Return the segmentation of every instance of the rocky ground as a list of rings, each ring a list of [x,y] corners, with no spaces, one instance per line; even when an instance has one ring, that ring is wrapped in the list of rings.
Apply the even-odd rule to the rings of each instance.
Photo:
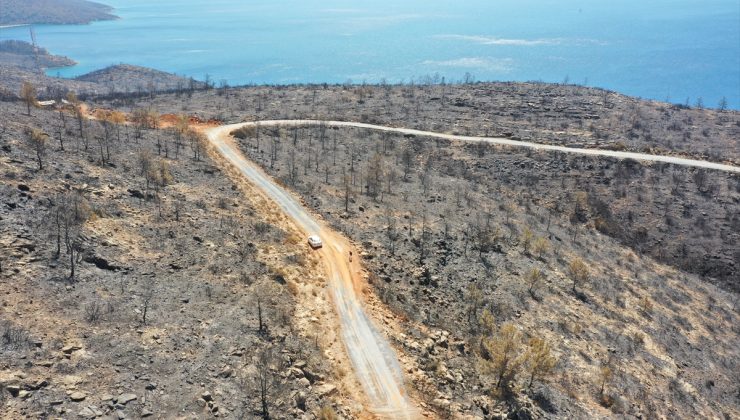
[[[83,121],[82,128],[70,113],[34,109],[29,117],[21,104],[0,103],[0,315],[0,418],[211,418],[251,418],[262,413],[261,395],[274,418],[324,418],[335,413],[350,417],[358,410],[351,380],[330,365],[324,351],[340,345],[327,326],[333,324],[315,259],[280,217],[267,215],[257,196],[209,155],[201,143],[179,137],[175,132],[108,125],[95,121]]]

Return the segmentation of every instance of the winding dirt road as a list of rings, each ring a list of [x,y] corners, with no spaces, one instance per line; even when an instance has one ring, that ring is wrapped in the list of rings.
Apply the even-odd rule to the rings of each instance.
[[[670,156],[631,152],[581,148],[552,145],[494,137],[484,137],[466,136],[424,131],[413,129],[390,127],[365,123],[337,121],[300,120],[267,120],[258,122],[259,126],[296,126],[325,124],[330,127],[351,127],[419,136],[465,142],[482,142],[499,145],[528,148],[538,150],[555,151],[567,153],[609,157],[613,157],[621,159],[631,159],[643,161],[660,162],[692,167],[711,169],[722,171],[740,173],[740,167],[731,165],[699,160]],[[258,123],[250,122],[241,125],[253,125]]]
[[[419,417],[419,411],[410,401],[403,386],[403,375],[395,353],[387,341],[372,324],[365,312],[358,296],[359,281],[357,277],[359,262],[353,264],[348,261],[350,242],[313,218],[293,196],[279,186],[256,164],[246,159],[234,144],[229,133],[238,128],[251,125],[270,126],[296,126],[324,124],[331,127],[351,127],[466,142],[484,142],[493,144],[542,150],[666,163],[731,172],[740,172],[740,167],[724,164],[676,157],[596,149],[587,149],[541,144],[500,138],[463,136],[353,122],[306,120],[268,120],[213,127],[205,131],[210,141],[220,153],[290,217],[305,235],[317,234],[323,239],[325,246],[320,251],[326,270],[328,282],[341,324],[341,335],[356,376],[363,387],[371,405],[370,409],[380,417],[398,419]]]
[[[376,416],[392,419],[410,419],[420,417],[419,412],[411,403],[404,388],[402,372],[395,353],[387,341],[372,324],[365,312],[358,294],[358,281],[359,263],[356,258],[354,264],[349,262],[350,242],[314,219],[292,195],[280,187],[258,166],[245,158],[234,144],[229,133],[245,124],[235,124],[216,127],[204,130],[212,145],[252,183],[260,189],[288,215],[305,235],[318,234],[324,242],[324,247],[318,250],[326,269],[328,284],[341,322],[341,335],[357,379],[361,383],[370,403],[370,409]]]

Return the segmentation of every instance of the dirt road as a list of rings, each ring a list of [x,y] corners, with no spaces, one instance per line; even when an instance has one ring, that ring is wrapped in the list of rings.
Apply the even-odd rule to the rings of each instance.
[[[557,151],[567,153],[611,157],[622,159],[633,159],[642,161],[661,162],[693,167],[740,173],[740,167],[731,165],[699,160],[670,156],[642,153],[580,148],[544,144],[494,137],[484,137],[464,136],[411,129],[390,127],[356,122],[305,120],[268,120],[259,122],[259,126],[275,126],[312,125],[323,123],[331,127],[352,127],[420,136],[466,142],[483,142],[493,144],[529,148],[537,150]],[[256,123],[246,123],[252,125]]]
[[[359,265],[356,257],[353,263],[349,262],[350,243],[347,239],[335,233],[313,218],[293,196],[278,185],[254,163],[246,159],[234,144],[228,133],[245,124],[237,124],[211,128],[204,130],[213,146],[246,177],[282,209],[306,235],[318,233],[325,245],[319,250],[328,276],[327,282],[341,322],[341,335],[356,377],[363,387],[371,406],[369,410],[379,417],[394,419],[408,419],[420,417],[419,412],[412,404],[407,396],[403,383],[403,375],[395,353],[387,341],[373,325],[364,310],[358,294],[359,281],[358,277]]]
[[[397,419],[419,417],[418,411],[411,403],[404,389],[402,372],[393,349],[372,324],[364,310],[358,295],[358,282],[359,262],[349,263],[350,244],[347,239],[335,233],[313,218],[292,195],[280,187],[254,163],[246,159],[233,143],[229,133],[238,128],[257,123],[249,122],[206,129],[207,136],[216,149],[246,177],[283,210],[306,235],[317,234],[323,239],[325,246],[320,250],[328,278],[328,282],[341,324],[341,335],[356,376],[363,387],[371,404],[370,409],[378,416]],[[651,154],[548,145],[502,138],[463,136],[353,122],[305,120],[269,120],[259,122],[260,126],[286,126],[323,124],[339,127],[352,127],[465,142],[483,142],[500,145],[569,153],[666,163],[731,172],[740,172],[740,167],[706,161]]]

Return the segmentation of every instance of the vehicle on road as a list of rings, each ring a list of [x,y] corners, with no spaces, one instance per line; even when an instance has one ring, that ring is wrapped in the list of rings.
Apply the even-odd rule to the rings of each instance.
[[[323,245],[322,240],[316,235],[310,235],[308,238],[308,242],[310,246],[314,249],[317,249],[322,247]]]

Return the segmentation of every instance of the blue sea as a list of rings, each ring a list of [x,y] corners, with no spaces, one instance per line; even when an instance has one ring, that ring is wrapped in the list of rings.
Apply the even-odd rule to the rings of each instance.
[[[217,83],[224,81],[232,85],[254,83],[285,84],[311,82],[404,82],[429,80],[425,76],[444,77],[446,81],[460,81],[467,74],[478,80],[567,82],[609,88],[629,95],[694,105],[700,98],[706,107],[715,107],[724,96],[732,108],[740,108],[740,0],[430,0],[378,1],[298,0],[274,1],[254,0],[98,0],[113,6],[120,20],[81,25],[34,25],[39,44],[56,54],[67,55],[80,63],[74,67],[49,70],[49,74],[71,77],[113,64],[126,63],[141,65],[202,79],[207,75]],[[0,39],[29,39],[28,27],[0,28]]]

